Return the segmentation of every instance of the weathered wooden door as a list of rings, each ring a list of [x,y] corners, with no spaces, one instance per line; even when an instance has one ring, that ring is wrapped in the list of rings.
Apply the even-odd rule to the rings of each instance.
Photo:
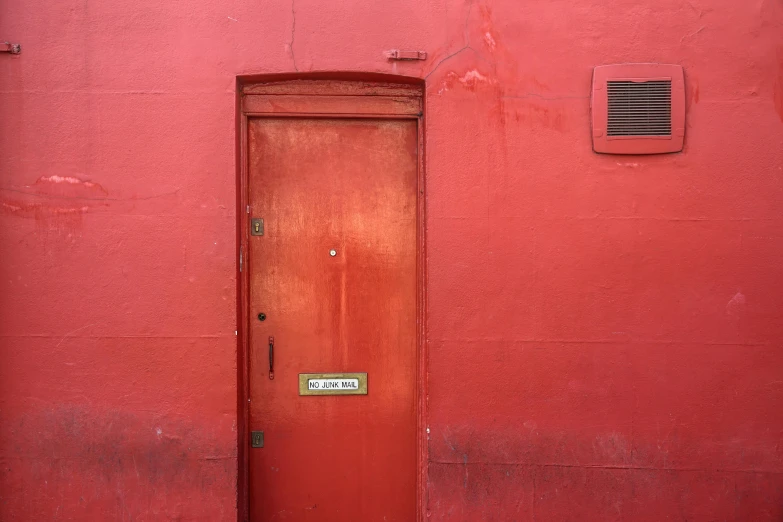
[[[256,521],[414,521],[416,510],[416,432],[417,276],[416,272],[417,218],[417,121],[408,119],[292,118],[248,118],[249,219],[253,219],[249,241],[249,430],[263,433],[263,447],[249,448],[250,519]],[[318,393],[344,392],[359,393],[366,383],[366,394],[303,395],[315,385]],[[309,384],[307,374],[327,374]]]

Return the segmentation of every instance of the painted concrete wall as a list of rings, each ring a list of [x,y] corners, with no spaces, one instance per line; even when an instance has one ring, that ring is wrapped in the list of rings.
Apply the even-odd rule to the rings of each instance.
[[[0,39],[23,44],[22,55],[0,57],[0,520],[230,520],[236,517],[236,429],[235,84],[238,74],[362,70],[426,78],[429,273],[430,413],[429,520],[779,520],[783,515],[783,120],[783,4],[778,0],[622,0],[322,2],[317,1],[61,2],[0,1]],[[686,67],[688,111],[685,152],[659,157],[600,156],[591,152],[588,97],[592,66],[618,62],[674,62]],[[382,51],[394,48],[428,51],[426,62],[389,63]]]

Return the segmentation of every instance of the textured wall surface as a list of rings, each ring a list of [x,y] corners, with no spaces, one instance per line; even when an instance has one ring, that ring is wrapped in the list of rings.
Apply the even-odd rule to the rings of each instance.
[[[430,456],[427,490],[430,520],[780,520],[783,515],[783,115],[783,3],[779,0],[545,0],[348,2],[219,0],[82,2],[1,0],[0,39],[23,44],[21,56],[0,55],[0,520],[230,520],[236,517],[236,253],[235,85],[238,74],[360,70],[426,78]],[[678,63],[686,67],[687,135],[683,153],[653,157],[600,156],[591,152],[588,99],[592,66],[620,62]],[[382,51],[395,48],[428,51],[425,62],[389,63]]]

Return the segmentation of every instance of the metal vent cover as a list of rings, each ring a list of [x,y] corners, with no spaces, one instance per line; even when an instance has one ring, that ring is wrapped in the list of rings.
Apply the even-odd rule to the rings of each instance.
[[[671,136],[671,80],[655,80],[639,82],[627,81],[610,81],[607,84],[608,115],[607,136]]]
[[[620,154],[651,154],[681,151],[683,146],[685,109],[684,94],[684,74],[681,66],[660,64],[621,64],[596,67],[594,71],[591,108],[592,112],[593,147],[596,152]]]

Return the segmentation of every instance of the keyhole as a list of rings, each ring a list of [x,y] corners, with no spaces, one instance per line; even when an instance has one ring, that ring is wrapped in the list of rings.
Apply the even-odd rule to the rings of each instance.
[[[255,225],[255,232],[257,233],[259,232],[259,228],[260,226],[257,222]]]
[[[261,321],[265,321],[266,317],[265,313],[259,313],[258,316],[258,320]]]

